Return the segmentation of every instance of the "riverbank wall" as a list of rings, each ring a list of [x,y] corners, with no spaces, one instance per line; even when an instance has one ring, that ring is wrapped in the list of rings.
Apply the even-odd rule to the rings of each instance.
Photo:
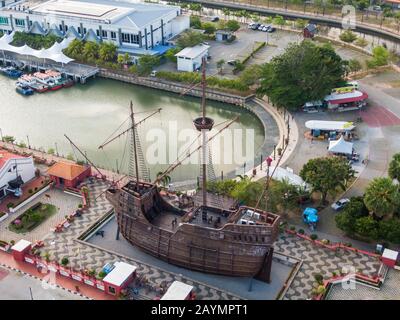
[[[123,73],[120,73],[106,69],[100,69],[98,76],[104,78],[116,80],[137,85],[170,92],[188,95],[201,98],[202,94],[202,90],[201,87],[196,87],[192,88],[187,84],[169,81],[162,79],[146,77],[140,77]],[[206,98],[214,101],[236,105],[243,106],[249,101],[255,97],[255,94],[243,96],[227,93],[214,89],[206,88]]]

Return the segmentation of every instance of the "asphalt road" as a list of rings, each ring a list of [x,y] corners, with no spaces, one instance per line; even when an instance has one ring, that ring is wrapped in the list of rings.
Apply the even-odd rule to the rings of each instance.
[[[0,300],[86,300],[82,297],[69,292],[63,289],[51,286],[32,277],[1,267],[0,268]]]

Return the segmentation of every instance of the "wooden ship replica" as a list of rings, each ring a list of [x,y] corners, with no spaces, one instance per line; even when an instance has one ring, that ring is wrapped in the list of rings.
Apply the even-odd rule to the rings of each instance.
[[[152,183],[145,181],[139,177],[137,126],[131,102],[131,120],[130,133],[132,144],[130,166],[135,170],[129,176],[129,182],[120,185],[115,184],[106,191],[106,196],[114,208],[119,230],[126,240],[135,246],[156,257],[175,265],[203,272],[229,276],[254,277],[266,282],[270,282],[270,276],[273,252],[273,244],[278,235],[279,216],[251,207],[241,206],[236,209],[216,207],[208,203],[206,188],[207,165],[205,159],[206,150],[205,146],[214,136],[207,139],[207,132],[211,130],[214,124],[212,119],[206,116],[205,80],[205,62],[203,59],[202,78],[202,116],[197,118],[193,122],[202,137],[202,144],[192,152],[187,154],[185,158],[202,149],[202,177],[201,181],[202,203],[189,209],[178,208],[160,194],[159,185],[160,180],[181,164],[182,160],[178,160]],[[236,120],[235,119],[216,133],[216,135]]]

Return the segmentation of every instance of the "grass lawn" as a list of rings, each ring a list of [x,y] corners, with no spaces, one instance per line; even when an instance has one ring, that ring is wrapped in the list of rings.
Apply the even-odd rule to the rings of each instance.
[[[57,212],[57,208],[52,204],[44,203],[39,202],[27,210],[22,214],[12,221],[9,225],[9,230],[18,233],[25,233],[31,231]]]

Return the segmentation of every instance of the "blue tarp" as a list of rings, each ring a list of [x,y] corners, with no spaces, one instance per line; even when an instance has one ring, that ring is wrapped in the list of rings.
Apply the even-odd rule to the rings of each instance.
[[[158,46],[154,46],[152,50],[157,52],[157,54],[161,55],[165,53],[167,51],[172,48],[175,48],[172,46],[168,46],[160,45],[156,45]]]
[[[307,207],[303,212],[303,216],[306,223],[314,223],[318,222],[319,218],[318,216],[318,212],[315,208],[311,208]]]

